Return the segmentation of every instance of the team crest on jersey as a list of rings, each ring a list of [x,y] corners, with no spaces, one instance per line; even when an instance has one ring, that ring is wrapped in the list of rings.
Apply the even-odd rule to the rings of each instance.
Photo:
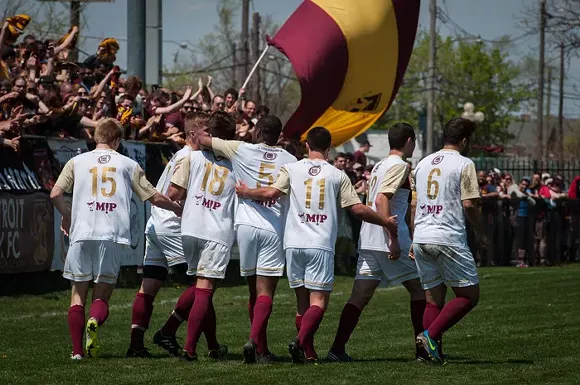
[[[436,156],[432,161],[432,165],[437,165],[441,163],[444,157],[445,156],[440,155],[438,156]]]
[[[308,170],[309,175],[314,176],[315,176],[319,174],[321,170],[321,166],[313,166]]]
[[[111,160],[111,156],[109,155],[103,155],[99,157],[97,161],[101,164],[105,164],[109,162]]]
[[[272,152],[265,152],[264,155],[264,159],[267,160],[272,161],[277,158],[277,154]]]

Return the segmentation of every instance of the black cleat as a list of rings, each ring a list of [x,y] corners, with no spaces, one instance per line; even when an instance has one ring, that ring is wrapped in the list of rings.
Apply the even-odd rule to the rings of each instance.
[[[354,361],[346,352],[340,353],[329,351],[327,355],[327,360],[330,362],[352,362]]]
[[[211,358],[217,360],[226,358],[226,357],[228,353],[228,348],[226,345],[222,345],[220,344],[217,350],[210,350],[208,353],[209,358]]]
[[[319,364],[319,362],[317,358],[313,357],[309,357],[308,359],[307,357],[305,364],[308,365],[313,365],[318,366]]]
[[[307,361],[306,360],[304,349],[299,346],[298,340],[294,340],[288,345],[288,349],[291,356],[292,356],[292,360],[294,364],[303,364]]]
[[[260,364],[270,364],[278,360],[278,357],[277,357],[271,353],[263,354],[257,353],[256,360],[257,363]]]
[[[184,350],[179,358],[182,361],[192,362],[196,362],[198,361],[198,357],[197,354],[195,354],[191,355],[188,351]]]
[[[153,338],[153,342],[174,356],[179,356],[182,349],[177,342],[175,336],[163,336],[160,330],[156,332]]]
[[[257,362],[257,357],[256,346],[251,339],[243,346],[243,362],[247,364],[252,364]]]
[[[428,355],[424,349],[421,349],[417,348],[416,351],[415,357],[417,362],[430,362],[431,360],[430,356]]]
[[[134,350],[130,347],[127,351],[125,358],[153,358],[153,355],[149,352],[147,348],[144,348],[140,350]]]

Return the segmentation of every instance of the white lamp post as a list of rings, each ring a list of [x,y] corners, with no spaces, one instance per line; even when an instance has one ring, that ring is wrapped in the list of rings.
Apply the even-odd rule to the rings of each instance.
[[[464,111],[461,116],[462,116],[462,118],[470,120],[476,123],[482,123],[485,119],[485,115],[484,113],[480,111],[474,112],[474,104],[469,102],[468,102],[464,104]]]

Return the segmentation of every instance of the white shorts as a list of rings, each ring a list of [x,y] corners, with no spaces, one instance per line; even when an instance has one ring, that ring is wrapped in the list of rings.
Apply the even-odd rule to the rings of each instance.
[[[182,240],[181,235],[158,235],[154,233],[146,234],[146,244],[144,260],[143,266],[157,266],[166,268],[186,262],[183,253]]]
[[[388,258],[389,254],[383,251],[365,250],[360,250],[357,265],[355,280],[376,280],[381,281],[381,285],[392,286],[398,285],[406,281],[419,278],[419,276],[415,262],[408,257],[409,251],[402,248],[400,257],[396,260],[392,260]]]
[[[185,259],[188,265],[187,274],[201,277],[219,279],[224,279],[230,258],[230,248],[219,243],[190,236],[182,235],[182,242]]]
[[[415,256],[415,260],[423,288],[427,290],[444,283],[447,287],[465,287],[475,285],[479,283],[477,269],[473,256],[468,246],[457,246],[426,244],[414,244],[413,247]]]
[[[122,255],[128,252],[129,246],[110,241],[94,240],[85,240],[72,243],[68,250],[64,266],[63,277],[74,282],[82,282],[94,280],[95,283],[102,283],[115,284],[120,270]]]
[[[289,248],[285,250],[286,256],[287,272],[290,288],[304,287],[311,290],[329,291],[333,291],[334,273],[334,253],[326,250],[316,249],[303,249]]]
[[[245,277],[253,275],[283,277],[285,259],[282,245],[282,241],[276,233],[251,226],[245,225],[237,225],[237,240],[240,257],[240,274]]]

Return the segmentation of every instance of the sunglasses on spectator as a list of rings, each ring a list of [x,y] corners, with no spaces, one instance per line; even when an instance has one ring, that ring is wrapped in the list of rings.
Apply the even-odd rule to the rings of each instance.
[[[183,106],[184,110],[189,111],[198,111],[200,110],[199,107],[189,106]]]

